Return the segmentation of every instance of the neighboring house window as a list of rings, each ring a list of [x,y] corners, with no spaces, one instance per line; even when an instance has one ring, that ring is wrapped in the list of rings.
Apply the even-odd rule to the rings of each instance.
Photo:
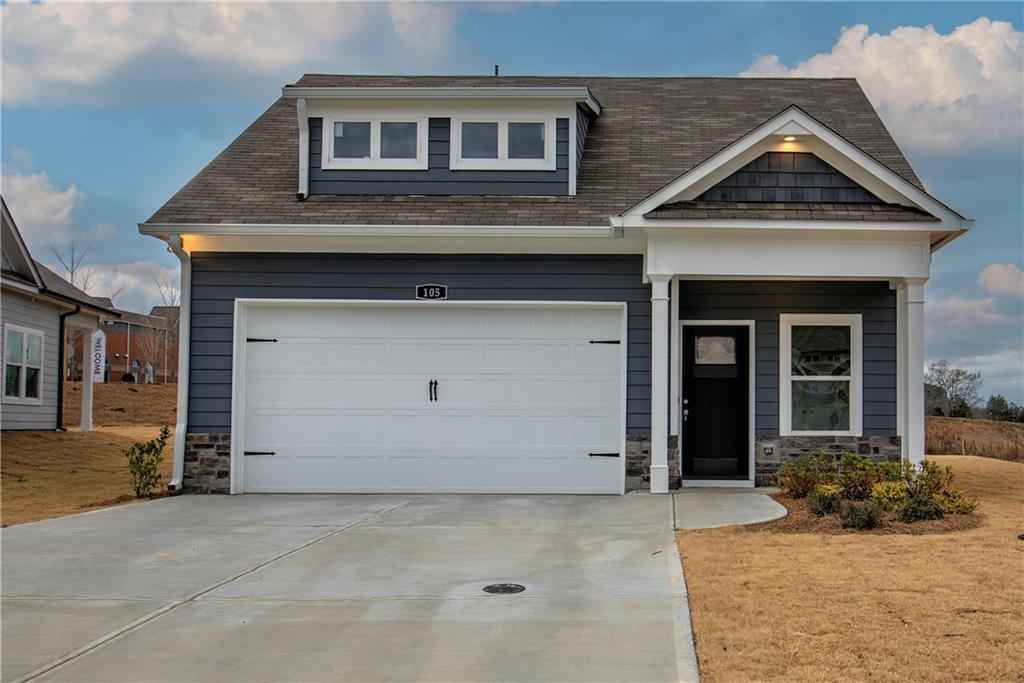
[[[44,332],[9,324],[4,326],[4,390],[3,401],[10,403],[41,404]]]
[[[322,168],[333,170],[379,169],[384,170],[427,170],[427,118],[364,118],[354,116],[350,118],[323,118]]]
[[[862,327],[860,315],[834,314],[782,314],[780,318],[780,433],[784,435],[859,435],[861,431]]]
[[[475,119],[451,118],[450,167],[455,170],[555,170],[555,118],[516,117],[502,120],[481,118]]]

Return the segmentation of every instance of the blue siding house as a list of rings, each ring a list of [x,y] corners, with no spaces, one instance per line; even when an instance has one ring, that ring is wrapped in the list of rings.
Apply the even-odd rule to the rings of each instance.
[[[923,459],[923,292],[933,253],[970,228],[971,222],[929,194],[853,79],[357,76],[310,74],[283,88],[277,101],[139,229],[166,242],[181,260],[183,289],[178,423],[172,487],[194,492],[418,492],[615,494],[642,488],[659,494],[681,486],[753,486],[773,483],[779,465],[806,452],[850,450],[877,459]]]

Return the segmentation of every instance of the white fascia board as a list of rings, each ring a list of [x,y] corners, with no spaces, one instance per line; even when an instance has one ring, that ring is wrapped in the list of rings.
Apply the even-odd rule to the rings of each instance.
[[[920,221],[866,221],[755,219],[649,219],[642,216],[627,216],[622,219],[622,226],[627,229],[642,229],[652,232],[665,231],[667,235],[674,231],[710,229],[741,230],[831,231],[865,231],[929,233],[944,232],[940,223]]]
[[[599,116],[602,107],[586,87],[402,87],[309,87],[285,86],[282,90],[282,96],[288,98],[328,99],[391,100],[446,100],[450,99],[469,100],[479,99],[496,100],[551,100],[581,102]]]
[[[140,234],[158,236],[181,235],[287,236],[374,236],[403,237],[499,237],[503,238],[532,237],[615,237],[614,228],[609,225],[598,226],[456,225],[378,225],[356,224],[344,225],[330,224],[211,224],[139,223]]]
[[[973,221],[965,218],[894,172],[797,107],[791,106],[699,164],[692,169],[625,212],[623,216],[641,216],[664,204],[672,201],[702,179],[734,161],[742,161],[744,154],[752,151],[771,136],[790,129],[794,123],[807,130],[813,137],[827,145],[885,185],[917,206],[940,219],[944,230],[951,232],[968,230]]]

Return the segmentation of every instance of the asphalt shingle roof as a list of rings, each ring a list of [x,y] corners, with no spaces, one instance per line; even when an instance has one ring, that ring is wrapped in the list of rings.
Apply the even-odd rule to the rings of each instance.
[[[346,76],[313,74],[303,76],[295,85],[314,87],[358,87],[587,86],[603,108],[590,128],[574,197],[315,195],[301,201],[296,198],[298,171],[298,131],[295,101],[281,98],[148,220],[152,223],[570,225],[607,225],[610,216],[618,215],[789,106],[796,105],[920,189],[924,188],[854,79],[655,78],[627,77],[581,77]]]

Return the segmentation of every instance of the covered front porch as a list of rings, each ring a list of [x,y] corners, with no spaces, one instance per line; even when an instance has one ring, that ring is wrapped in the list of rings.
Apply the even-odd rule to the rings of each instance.
[[[651,286],[651,492],[664,492],[677,487],[748,487],[771,485],[781,464],[805,452],[850,451],[875,458],[921,460],[924,454],[923,377],[923,288],[929,268],[927,235],[893,232],[873,239],[871,233],[798,235],[791,231],[704,230],[647,228],[646,274]]]

